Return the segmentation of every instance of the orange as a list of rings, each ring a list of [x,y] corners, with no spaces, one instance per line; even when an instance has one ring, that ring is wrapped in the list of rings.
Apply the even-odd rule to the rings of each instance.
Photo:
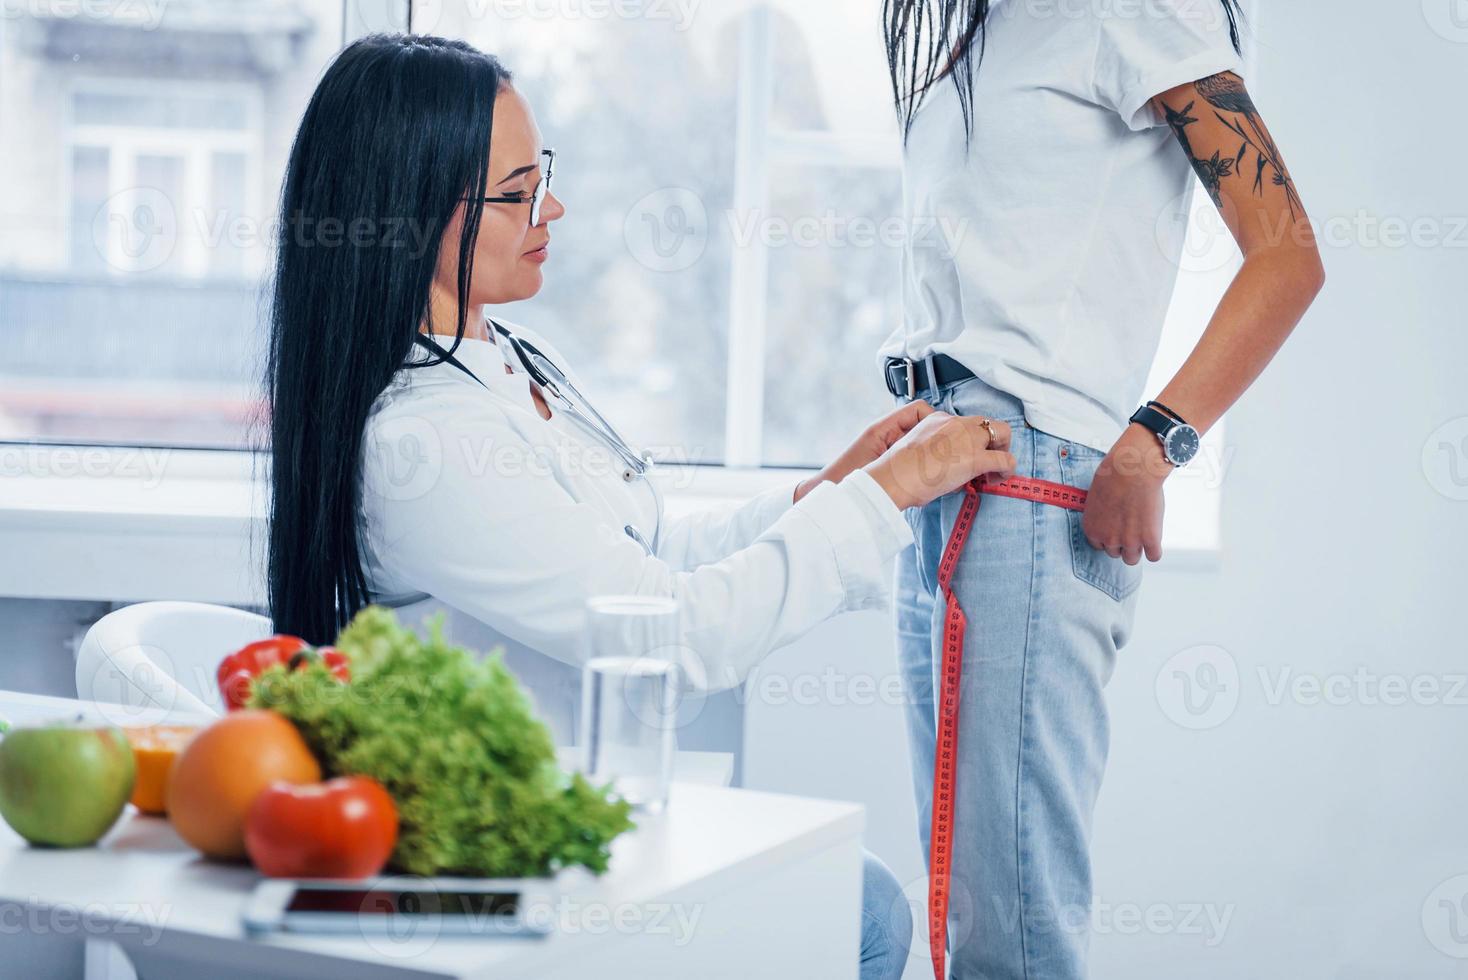
[[[323,773],[301,735],[286,718],[267,710],[242,710],[229,713],[195,735],[172,764],[166,796],[168,816],[176,831],[187,842],[210,857],[231,860],[245,859],[244,825],[247,814],[257,795],[271,783],[282,781],[293,784],[320,783]]]
[[[167,787],[171,767],[176,757],[187,743],[199,731],[198,726],[156,725],[143,728],[125,729],[135,761],[136,777],[131,798],[132,804],[143,813],[161,815],[166,812]]]

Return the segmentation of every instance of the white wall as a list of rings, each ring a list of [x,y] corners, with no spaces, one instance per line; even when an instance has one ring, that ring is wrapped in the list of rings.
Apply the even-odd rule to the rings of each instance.
[[[1281,357],[1229,419],[1232,464],[1223,486],[1223,551],[1215,568],[1155,567],[1147,576],[1136,633],[1108,689],[1115,732],[1094,842],[1098,898],[1108,910],[1092,946],[1097,979],[1445,977],[1468,976],[1468,877],[1467,834],[1468,689],[1453,690],[1468,673],[1468,499],[1468,461],[1468,294],[1468,196],[1462,180],[1468,140],[1461,101],[1468,74],[1468,4],[1457,2],[1456,42],[1433,32],[1427,14],[1450,26],[1454,0],[1345,1],[1332,4],[1268,3],[1252,25],[1263,46],[1252,88],[1317,223],[1328,227],[1326,291]],[[747,784],[862,800],[869,806],[868,841],[919,894],[922,887],[899,706],[756,704],[747,718]],[[832,624],[772,660],[771,670],[819,675],[827,662],[882,677],[891,674],[890,626],[869,613]],[[1188,713],[1176,672],[1201,682],[1199,644],[1222,647],[1211,663],[1237,669],[1237,681],[1206,710]],[[1277,689],[1302,675],[1332,679],[1332,705]],[[1178,927],[1195,907],[1230,917],[1220,939]],[[1419,220],[1419,246],[1388,247],[1379,240]],[[1133,907],[1174,921],[1135,932],[1124,915]],[[1382,703],[1397,693],[1387,675],[1424,685],[1405,705]],[[931,976],[918,951],[907,976]],[[1430,245],[1432,233],[1457,244]]]

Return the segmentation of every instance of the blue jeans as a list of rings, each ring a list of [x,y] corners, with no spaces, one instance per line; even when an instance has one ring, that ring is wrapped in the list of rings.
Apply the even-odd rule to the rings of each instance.
[[[1141,570],[1093,549],[1083,537],[1080,513],[1020,500],[984,495],[974,529],[953,575],[952,588],[968,619],[960,693],[957,786],[949,925],[951,976],[968,980],[1068,980],[1085,977],[1091,905],[1090,830],[1107,754],[1109,729],[1103,690],[1131,630]],[[926,858],[929,839],[936,722],[934,692],[940,666],[944,603],[937,591],[937,566],[963,496],[955,493],[908,513],[916,541],[899,559],[895,592],[899,667],[903,680],[920,833]],[[1027,426],[1018,400],[972,378],[928,395],[934,407],[955,415],[1000,418],[1012,425],[1017,474],[1087,488],[1104,454]]]
[[[907,963],[913,926],[910,903],[894,875],[878,857],[863,850],[863,880],[861,942],[859,980],[900,980]]]

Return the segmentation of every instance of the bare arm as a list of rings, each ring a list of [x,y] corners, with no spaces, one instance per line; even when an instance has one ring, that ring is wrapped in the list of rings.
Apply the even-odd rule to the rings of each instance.
[[[1152,99],[1152,106],[1171,128],[1243,253],[1244,261],[1194,350],[1156,399],[1206,433],[1262,373],[1323,286],[1324,272],[1308,217],[1281,154],[1239,76],[1225,72],[1174,88]],[[1134,423],[1125,430],[1094,479],[1083,524],[1091,545],[1135,565],[1144,554],[1152,562],[1161,558],[1162,483],[1171,470],[1153,433]]]
[[[1166,119],[1244,255],[1244,262],[1191,355],[1157,398],[1202,431],[1209,429],[1255,380],[1277,352],[1323,286],[1324,272],[1309,220],[1282,157],[1241,79],[1230,72],[1173,89],[1153,100],[1154,108]]]

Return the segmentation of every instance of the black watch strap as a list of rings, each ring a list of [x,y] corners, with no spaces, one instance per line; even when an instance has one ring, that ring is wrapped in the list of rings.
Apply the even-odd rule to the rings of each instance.
[[[1172,417],[1161,412],[1149,405],[1143,405],[1132,415],[1129,421],[1143,426],[1151,431],[1160,438],[1165,436],[1170,429],[1182,423]]]
[[[1178,422],[1185,425],[1189,423],[1177,412],[1173,410],[1159,401],[1152,400],[1145,403],[1150,407],[1154,408],[1170,416]]]

